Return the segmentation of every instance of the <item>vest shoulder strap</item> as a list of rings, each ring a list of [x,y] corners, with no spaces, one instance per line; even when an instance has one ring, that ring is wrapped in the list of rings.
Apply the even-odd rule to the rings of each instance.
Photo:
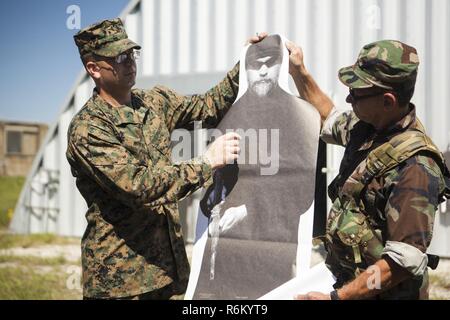
[[[417,128],[403,132],[370,152],[367,158],[366,165],[366,169],[362,177],[362,183],[366,185],[375,177],[378,177],[420,152],[427,152],[436,162],[440,168],[444,176],[449,176],[443,155],[428,136],[424,132],[423,127],[419,121]]]
[[[392,169],[421,151],[428,151],[439,160],[443,161],[443,158],[440,152],[427,136],[418,131],[406,131],[380,146],[369,153],[366,164],[366,170],[372,177],[379,176]]]

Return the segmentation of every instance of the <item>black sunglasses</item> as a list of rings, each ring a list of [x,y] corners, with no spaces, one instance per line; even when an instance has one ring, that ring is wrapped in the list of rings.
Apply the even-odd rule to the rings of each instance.
[[[386,93],[387,92],[380,92],[372,93],[365,95],[356,96],[355,93],[354,89],[349,88],[349,95],[352,99],[352,100],[356,102],[357,101],[365,99],[371,97],[378,96],[378,95]]]
[[[267,61],[261,62],[263,61],[258,61],[258,59],[250,59],[250,61],[247,61],[247,65],[246,68],[249,69],[254,70],[258,70],[264,65],[265,65],[269,68],[273,66],[273,65],[280,64],[281,62],[281,57],[279,56],[271,56]]]

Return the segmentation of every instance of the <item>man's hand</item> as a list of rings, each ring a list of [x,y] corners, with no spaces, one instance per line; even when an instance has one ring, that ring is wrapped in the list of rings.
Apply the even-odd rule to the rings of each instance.
[[[299,294],[294,296],[294,300],[331,300],[330,294],[325,294],[318,292],[309,292],[306,294]]]
[[[370,299],[385,291],[390,289],[405,280],[413,276],[407,270],[400,266],[387,256],[386,255],[354,279],[339,289],[339,299],[342,300]],[[310,292],[305,295],[300,294],[293,297],[298,300],[331,300],[330,294],[325,294],[317,292]],[[370,283],[375,279],[370,279],[377,275],[377,280],[378,284],[374,286]]]
[[[215,169],[223,167],[227,164],[231,164],[238,158],[240,150],[239,144],[241,137],[236,133],[232,132],[221,136],[214,141],[208,149],[205,154],[213,169]]]
[[[302,98],[314,106],[318,111],[321,117],[321,125],[326,120],[333,107],[333,102],[320,88],[312,77],[308,72],[304,64],[304,57],[302,49],[290,41],[286,41],[286,47],[289,53],[289,72],[293,79],[301,98]]]
[[[264,38],[268,36],[269,35],[265,32],[260,32],[262,33],[257,33],[256,35],[251,37],[246,41],[245,45],[252,44],[262,41]]]
[[[297,46],[292,42],[290,41],[286,41],[285,45],[289,53],[289,72],[293,77],[299,74],[306,74],[306,69],[303,62],[304,58],[303,52],[301,47]]]

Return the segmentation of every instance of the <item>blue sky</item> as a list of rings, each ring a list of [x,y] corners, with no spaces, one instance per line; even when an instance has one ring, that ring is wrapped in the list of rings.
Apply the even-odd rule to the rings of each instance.
[[[70,15],[65,12],[70,5],[78,5],[81,13],[81,28],[103,19],[117,17],[130,0],[15,0],[13,1],[0,1],[0,36],[2,43],[0,54],[1,71],[0,84],[0,119],[12,120],[33,121],[51,124],[56,120],[62,104],[82,68],[77,49],[73,41],[73,36],[78,30],[67,29],[66,22]]]

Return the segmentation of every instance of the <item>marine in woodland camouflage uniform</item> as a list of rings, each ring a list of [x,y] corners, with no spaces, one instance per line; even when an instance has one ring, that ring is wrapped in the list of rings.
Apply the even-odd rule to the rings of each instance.
[[[88,209],[86,216],[88,224],[82,239],[83,294],[87,298],[113,298],[134,297],[165,298],[185,292],[189,275],[189,266],[185,250],[178,208],[178,202],[204,185],[211,177],[211,165],[201,157],[175,164],[171,162],[170,134],[175,129],[189,126],[194,121],[203,121],[208,126],[215,126],[235,100],[238,90],[238,65],[219,84],[203,95],[183,96],[166,87],[157,86],[149,90],[132,89],[131,104],[114,107],[102,99],[95,88],[92,96],[73,119],[69,127],[67,156],[78,188],[87,202]],[[140,47],[128,38],[120,19],[101,21],[84,29],[74,36],[82,59],[90,55],[112,58],[128,50]]]
[[[376,298],[387,299],[418,299],[422,289],[427,289],[427,258],[426,251],[431,242],[435,212],[444,195],[446,168],[440,157],[429,153],[418,153],[374,179],[359,193],[361,178],[365,171],[369,152],[402,133],[409,130],[423,130],[416,116],[415,106],[410,103],[407,115],[396,123],[381,131],[377,131],[372,125],[360,120],[352,110],[340,114],[334,109],[325,122],[322,131],[322,138],[325,142],[339,145],[345,147],[345,152],[338,175],[329,187],[329,195],[334,204],[328,218],[325,244],[328,252],[326,263],[337,279],[336,289],[351,281],[381,258],[386,256],[410,273],[410,277],[389,290],[380,293]],[[369,44],[363,47],[355,65],[340,69],[339,77],[343,84],[353,89],[376,87],[395,92],[413,92],[419,63],[416,49],[398,41],[385,40]],[[352,220],[346,220],[345,210],[354,214]],[[365,228],[371,231],[372,236],[364,240]],[[355,199],[355,195],[359,195],[359,199]],[[358,216],[358,211],[363,214]]]

